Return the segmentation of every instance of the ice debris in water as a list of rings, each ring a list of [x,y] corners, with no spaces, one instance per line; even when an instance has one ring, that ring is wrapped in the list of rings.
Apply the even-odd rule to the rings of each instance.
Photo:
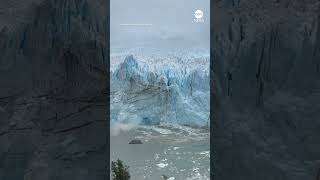
[[[163,168],[169,165],[166,163],[158,163],[160,164],[156,164],[159,168]]]

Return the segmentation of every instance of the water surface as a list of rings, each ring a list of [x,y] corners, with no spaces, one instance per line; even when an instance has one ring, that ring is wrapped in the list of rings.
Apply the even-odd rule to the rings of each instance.
[[[210,139],[208,130],[200,129],[195,129],[187,127],[177,126],[140,126],[130,130],[121,132],[111,136],[111,160],[122,159],[125,164],[130,166],[129,171],[130,169],[131,180],[163,180],[162,175],[166,175],[171,180],[209,180],[210,168]],[[144,144],[127,144],[133,139],[140,139]]]

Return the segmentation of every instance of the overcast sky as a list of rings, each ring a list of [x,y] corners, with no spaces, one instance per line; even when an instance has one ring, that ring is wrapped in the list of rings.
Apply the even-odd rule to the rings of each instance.
[[[167,47],[171,46],[184,47],[209,47],[210,31],[210,15],[209,17],[210,11],[210,0],[111,0],[111,12],[110,16],[111,22],[111,47],[132,47],[143,44],[147,46],[158,47]],[[198,23],[194,22],[195,17],[194,12],[199,9],[204,12],[204,23]]]

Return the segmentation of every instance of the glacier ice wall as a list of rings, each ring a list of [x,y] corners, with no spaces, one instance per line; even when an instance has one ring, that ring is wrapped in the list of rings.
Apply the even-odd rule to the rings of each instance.
[[[111,60],[113,63],[111,70],[111,122],[134,123],[139,123],[151,125],[156,125],[169,123],[199,127],[209,126],[209,93],[210,89],[209,78],[209,61],[208,57],[195,56],[187,57],[169,56],[164,58],[158,57],[138,57],[131,55],[114,57]]]

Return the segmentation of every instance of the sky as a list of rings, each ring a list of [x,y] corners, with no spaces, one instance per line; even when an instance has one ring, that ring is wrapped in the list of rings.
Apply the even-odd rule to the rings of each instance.
[[[195,47],[202,48],[210,48],[209,39],[210,41],[210,0],[111,0],[111,11],[110,15],[111,35],[111,48],[119,47],[126,48],[131,48],[139,46],[146,47],[146,48],[151,47],[162,49],[163,48],[191,48]],[[194,12],[199,9],[204,12],[203,18],[204,22],[194,22],[195,17]]]

